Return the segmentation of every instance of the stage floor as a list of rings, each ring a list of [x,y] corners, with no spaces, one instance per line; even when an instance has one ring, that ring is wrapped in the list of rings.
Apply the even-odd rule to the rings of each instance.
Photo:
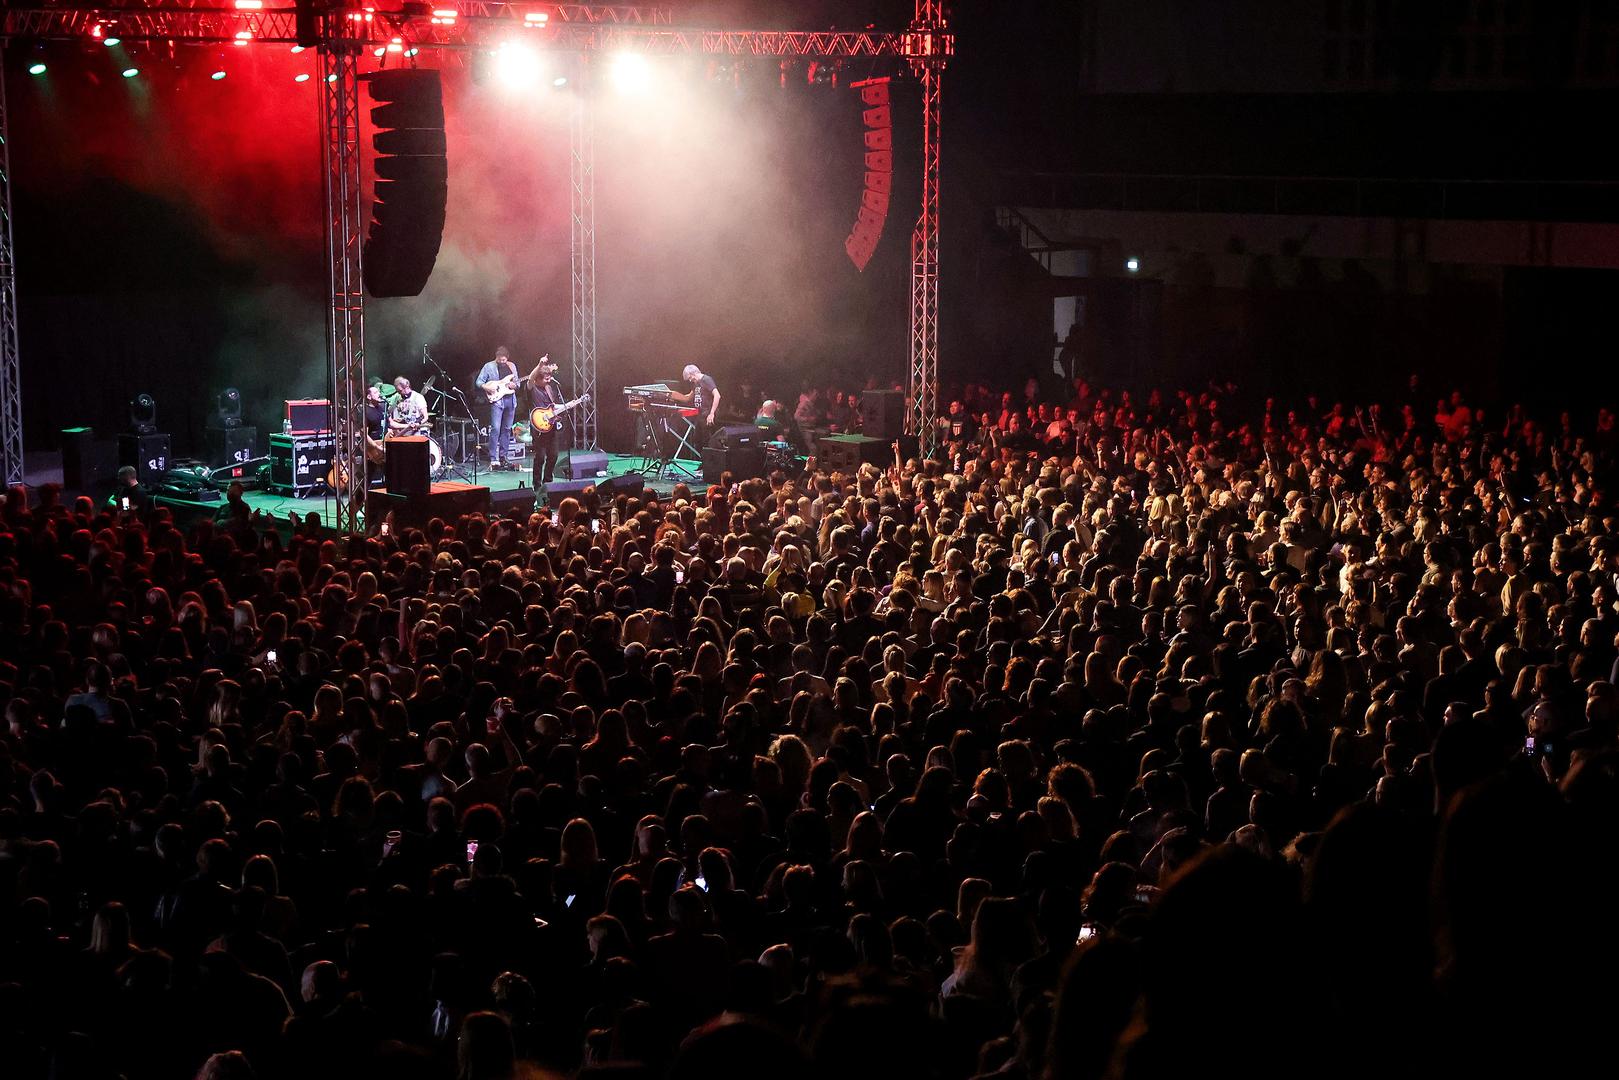
[[[314,494],[303,498],[262,491],[248,491],[243,498],[251,507],[283,521],[293,512],[302,518],[311,513],[319,515],[322,525],[332,527],[335,521],[335,504],[327,494]],[[480,470],[475,482],[495,493],[532,489],[530,465],[525,458],[516,472],[489,472]],[[55,453],[29,454],[26,484],[62,483],[60,455]],[[182,499],[158,495],[157,504],[172,508],[182,522],[204,514],[211,516],[223,502],[223,497],[210,501]],[[638,475],[643,459],[639,454],[609,454],[607,470],[610,477]],[[645,484],[661,495],[670,495],[677,481],[651,478]],[[700,475],[700,462],[683,459],[678,463],[691,474]],[[466,475],[447,475],[437,479],[474,483],[469,470]]]

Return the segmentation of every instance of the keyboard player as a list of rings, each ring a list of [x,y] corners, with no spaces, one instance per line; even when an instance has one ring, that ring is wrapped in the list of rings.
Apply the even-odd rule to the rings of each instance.
[[[693,419],[697,429],[693,443],[699,451],[708,445],[709,435],[714,425],[722,396],[714,379],[701,371],[696,364],[688,364],[683,368],[682,377],[693,388],[688,392],[671,394],[675,400],[689,405],[695,412]]]

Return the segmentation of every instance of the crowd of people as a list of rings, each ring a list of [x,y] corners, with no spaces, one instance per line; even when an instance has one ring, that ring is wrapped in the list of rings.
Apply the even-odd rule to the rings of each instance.
[[[1619,791],[1619,524],[1610,505],[1615,417],[1583,401],[1555,419],[1424,396],[1416,379],[1380,401],[1245,404],[1229,386],[1142,396],[1100,387],[950,392],[933,454],[846,474],[723,478],[701,487],[573,499],[516,519],[467,518],[347,540],[238,513],[182,526],[168,510],[65,502],[54,489],[10,491],[0,515],[0,1060],[18,1080],[327,1077],[1004,1077],[1009,1079],[1592,1072],[1612,1013]],[[845,394],[799,399],[809,426],[853,423]]]

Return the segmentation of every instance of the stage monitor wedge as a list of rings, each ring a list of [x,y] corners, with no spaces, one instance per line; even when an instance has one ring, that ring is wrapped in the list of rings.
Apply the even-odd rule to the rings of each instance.
[[[363,253],[363,277],[367,292],[374,298],[416,296],[423,291],[435,265],[445,222],[448,178],[442,88],[437,70],[400,68],[375,72],[364,77],[376,107],[372,109],[375,183],[372,212]]]

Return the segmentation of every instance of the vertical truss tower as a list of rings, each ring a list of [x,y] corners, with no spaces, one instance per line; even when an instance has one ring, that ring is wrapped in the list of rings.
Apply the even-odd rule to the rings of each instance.
[[[319,49],[321,61],[321,100],[324,142],[326,228],[330,294],[328,317],[328,348],[333,416],[336,519],[333,526],[341,533],[352,534],[363,532],[366,490],[364,300],[362,277],[363,215],[358,66],[361,44],[346,27],[363,25],[334,14],[326,17],[324,40]]]
[[[24,478],[22,409],[12,217],[12,202],[8,128],[4,81],[5,69],[5,48],[0,42],[0,469],[6,486],[21,484]]]
[[[598,446],[596,260],[595,189],[595,140],[593,111],[585,83],[588,73],[583,57],[576,66],[576,88],[570,123],[570,260],[572,392],[575,396],[590,394],[590,399],[573,412],[574,447],[594,451]]]
[[[906,52],[922,89],[922,175],[920,210],[911,241],[910,342],[907,431],[918,439],[919,454],[931,455],[936,441],[938,374],[940,136],[941,120],[940,77],[950,52],[950,40],[945,34],[944,0],[916,0],[915,20],[907,36]]]

